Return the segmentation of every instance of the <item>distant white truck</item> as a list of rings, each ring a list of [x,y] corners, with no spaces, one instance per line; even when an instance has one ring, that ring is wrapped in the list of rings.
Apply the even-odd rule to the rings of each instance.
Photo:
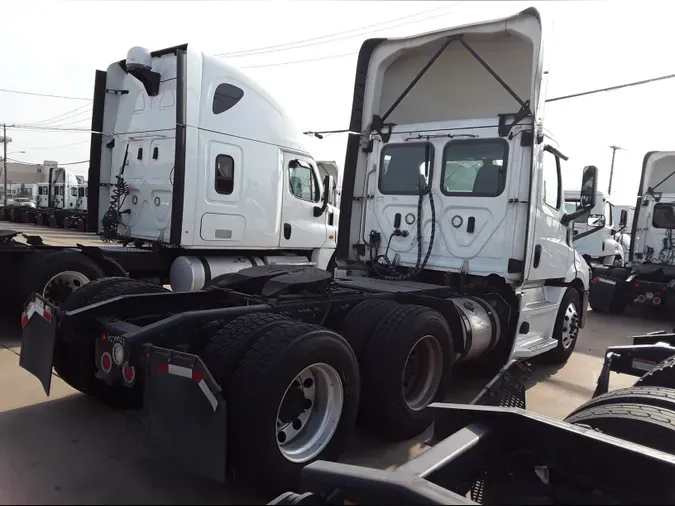
[[[586,221],[573,222],[573,234],[575,238],[574,247],[583,257],[592,269],[600,265],[613,266],[622,266],[625,258],[624,249],[620,241],[616,238],[619,233],[618,216],[610,199],[601,191],[596,191],[595,205],[588,216]],[[580,202],[580,190],[564,190],[566,212],[575,212]]]

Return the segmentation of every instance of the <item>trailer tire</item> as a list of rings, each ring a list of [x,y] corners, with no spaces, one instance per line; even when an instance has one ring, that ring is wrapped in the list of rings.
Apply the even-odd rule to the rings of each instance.
[[[568,288],[564,295],[558,311],[553,333],[553,337],[558,343],[555,348],[541,356],[542,362],[553,364],[565,364],[573,352],[578,339],[579,325],[582,310],[578,291],[573,288]]]
[[[53,365],[54,369],[61,379],[78,391],[96,398],[110,407],[118,409],[134,409],[142,406],[143,396],[143,388],[142,371],[138,371],[135,387],[129,388],[119,385],[110,386],[95,377],[97,370],[95,362],[95,339],[83,339],[78,336],[77,330],[63,326],[55,344]],[[166,292],[167,290],[161,286],[122,277],[98,279],[75,291],[64,303],[63,309],[72,310],[123,295]]]
[[[592,399],[577,408],[567,416],[568,418],[584,410],[600,406],[615,404],[639,404],[671,410],[675,412],[675,390],[670,388],[654,387],[638,387],[634,386],[609,392]]]
[[[428,307],[415,305],[402,305],[389,314],[386,321],[380,322],[371,339],[364,354],[361,367],[362,381],[362,400],[360,408],[361,419],[377,434],[391,440],[407,440],[421,433],[429,427],[433,420],[431,411],[426,409],[429,403],[444,399],[455,358],[450,328],[442,314]],[[408,366],[418,367],[417,376],[408,377]],[[418,354],[413,360],[413,350]],[[406,393],[409,384],[412,390]]]
[[[675,389],[675,355],[661,362],[636,381],[635,386],[640,386],[663,387],[671,389]]]
[[[226,390],[238,363],[258,339],[274,327],[285,322],[293,322],[288,317],[273,313],[253,313],[238,317],[218,330],[210,339],[206,345],[202,355],[204,363],[222,389]]]
[[[588,408],[567,417],[565,421],[572,424],[585,426],[611,436],[627,441],[669,453],[675,453],[675,411],[641,404],[626,403],[624,404],[611,404]]]
[[[347,313],[341,326],[340,332],[348,341],[355,353],[359,361],[361,361],[373,334],[378,326],[383,322],[385,318],[401,305],[394,301],[382,299],[370,299],[359,303]]]
[[[272,329],[254,343],[237,366],[227,391],[228,419],[229,469],[235,477],[277,494],[299,485],[301,471],[304,466],[316,460],[336,460],[344,449],[354,427],[359,401],[359,372],[357,360],[350,346],[339,334],[317,325],[289,322]],[[296,421],[300,426],[297,436],[285,441],[281,437]],[[303,427],[301,419],[309,410],[323,409],[321,416],[311,411]],[[312,401],[305,392],[314,387],[319,394]],[[319,430],[326,429],[321,436],[315,434],[306,441],[318,422]],[[289,406],[284,401],[296,400],[295,409],[289,414]],[[300,374],[313,374],[311,384]],[[294,419],[292,423],[278,424],[283,418]],[[297,445],[294,452],[284,445],[293,443]],[[302,451],[301,441],[305,441],[307,449]]]
[[[71,250],[50,250],[34,252],[27,256],[23,262],[19,279],[23,281],[17,291],[17,303],[21,308],[33,293],[38,293],[42,295],[55,305],[59,305],[80,287],[94,280],[105,276],[103,269],[93,260],[77,251]],[[71,273],[71,280],[60,282],[57,278],[58,274]]]

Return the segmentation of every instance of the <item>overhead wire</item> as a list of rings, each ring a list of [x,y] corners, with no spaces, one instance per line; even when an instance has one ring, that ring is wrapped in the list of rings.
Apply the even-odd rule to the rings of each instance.
[[[367,34],[358,34],[347,37],[343,37],[335,39],[330,38],[350,33],[359,32],[370,28],[392,23],[403,20],[409,20],[410,18],[450,8],[462,3],[460,2],[452,2],[450,4],[413,14],[348,30],[337,32],[331,34],[285,43],[249,49],[216,54],[217,57],[237,57],[268,53],[296,49],[309,46],[323,44]],[[422,20],[410,21],[402,25],[415,23],[430,18],[426,18]],[[380,31],[394,27],[386,27],[381,30],[375,30]]]
[[[76,100],[87,101],[92,102],[92,99],[79,97],[59,95],[47,94],[34,92],[30,92],[21,90],[16,90],[6,89],[0,88],[0,92],[18,94],[24,95],[44,97],[49,98],[56,98],[70,100]]]
[[[66,119],[66,117],[70,117],[70,115],[79,111],[83,109],[93,107],[91,103],[88,103],[71,110],[53,117],[42,120],[35,122],[29,123],[32,125],[37,125],[49,123],[62,119]]]

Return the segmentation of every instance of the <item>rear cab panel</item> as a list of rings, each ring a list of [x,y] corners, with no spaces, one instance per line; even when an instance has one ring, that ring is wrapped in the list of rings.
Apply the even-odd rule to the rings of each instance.
[[[518,100],[489,74],[459,40],[453,40],[387,118],[382,133],[392,135],[385,144],[381,132],[372,134],[372,153],[361,151],[345,162],[345,186],[354,175],[352,213],[343,213],[340,234],[349,225],[349,260],[364,261],[368,258],[353,245],[368,246],[370,230],[378,230],[382,235],[380,253],[384,253],[396,221],[410,234],[406,237],[392,237],[389,256],[398,254],[400,265],[415,266],[417,257],[415,216],[417,212],[419,170],[428,154],[430,167],[424,170],[427,184],[431,185],[436,208],[436,236],[428,268],[458,273],[467,262],[469,274],[483,275],[496,274],[513,283],[521,282],[524,272],[532,148],[520,144],[524,132],[532,133],[537,107],[528,104],[539,104],[542,74],[541,29],[535,10],[523,15],[401,39],[381,41],[370,55],[366,71],[359,129],[366,135],[371,135],[374,116],[383,117],[400,95],[449,37],[460,35],[511,89]],[[517,114],[521,108],[520,99],[534,111],[503,136],[498,135],[501,114]],[[431,224],[430,200],[425,197],[423,211],[423,250],[428,249]],[[388,184],[390,171],[404,171],[411,162],[407,181]],[[506,122],[514,122],[513,115]]]

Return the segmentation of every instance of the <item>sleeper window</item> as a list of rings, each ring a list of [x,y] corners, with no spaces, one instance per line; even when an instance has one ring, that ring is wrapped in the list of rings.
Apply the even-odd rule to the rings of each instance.
[[[496,197],[502,193],[505,187],[506,163],[508,152],[508,145],[505,141],[498,139],[472,139],[450,141],[444,149],[443,158],[442,190],[444,194],[451,195]]]
[[[77,188],[73,187],[71,187],[70,192],[72,197],[77,197]]]
[[[386,145],[381,151],[379,177],[379,189],[382,194],[413,195],[419,194],[419,184],[420,176],[424,176],[425,184],[429,182],[433,168],[433,158],[434,152],[432,144],[418,143]]]
[[[217,155],[215,163],[215,189],[218,194],[228,195],[232,194],[234,185],[234,162],[233,158],[227,155]]]
[[[319,202],[319,197],[318,184],[314,173],[311,167],[305,163],[294,160],[290,162],[289,171],[289,180],[290,190],[293,195],[300,199],[315,202]]]
[[[228,110],[238,103],[244,95],[244,91],[234,85],[223,83],[225,84],[219,84],[215,91],[212,107],[213,114],[220,114]]]

